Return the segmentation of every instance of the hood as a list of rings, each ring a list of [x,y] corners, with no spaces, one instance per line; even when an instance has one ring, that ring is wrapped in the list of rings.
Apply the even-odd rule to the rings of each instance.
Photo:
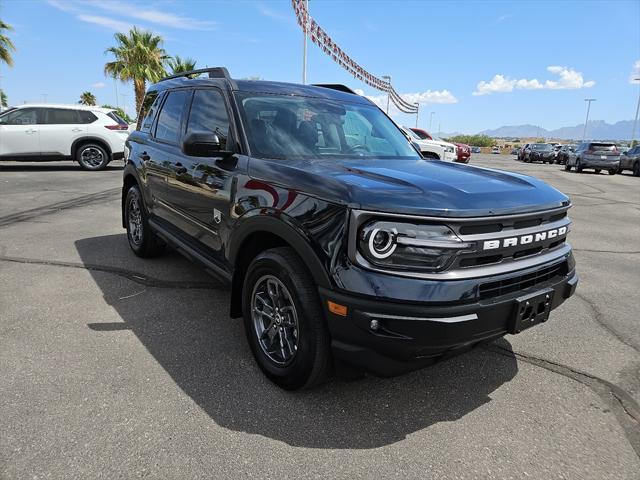
[[[428,160],[373,160],[369,159],[337,160],[311,160],[289,161],[251,159],[249,172],[251,177],[264,182],[290,189],[335,203],[348,205],[353,208],[393,213],[424,215],[469,217],[529,212],[569,205],[569,198],[543,181],[528,176],[461,164]]]

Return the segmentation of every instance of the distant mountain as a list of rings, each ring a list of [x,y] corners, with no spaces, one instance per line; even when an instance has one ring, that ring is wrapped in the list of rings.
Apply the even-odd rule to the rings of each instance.
[[[496,129],[485,130],[478,133],[493,137],[533,137],[537,136],[549,138],[566,139],[581,139],[583,134],[584,124],[580,124],[572,127],[564,127],[553,130],[549,130],[533,125],[504,126]],[[620,121],[613,124],[609,124],[601,120],[588,121],[586,137],[590,139],[605,140],[630,140],[633,125],[633,120]]]

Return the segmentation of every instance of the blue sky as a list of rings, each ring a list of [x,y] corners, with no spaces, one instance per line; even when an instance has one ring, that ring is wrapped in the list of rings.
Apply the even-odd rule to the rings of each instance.
[[[432,110],[432,131],[475,133],[486,128],[529,123],[551,129],[584,122],[586,96],[598,99],[591,108],[591,118],[611,122],[633,119],[640,86],[629,81],[634,68],[640,67],[640,1],[466,1],[310,0],[310,13],[348,54],[374,75],[391,75],[395,89],[411,100],[421,100],[421,126],[428,127]],[[16,45],[15,68],[0,70],[0,82],[12,104],[40,101],[74,103],[82,91],[91,90],[101,103],[116,104],[114,80],[104,77],[105,49],[113,44],[113,32],[136,25],[163,35],[167,53],[197,58],[199,66],[226,66],[235,78],[257,76],[265,79],[301,82],[302,37],[289,0],[240,1],[24,0],[0,0],[0,18],[16,27],[12,37]],[[309,83],[344,83],[385,104],[384,94],[356,81],[309,41],[308,76]],[[126,103],[128,112],[133,112],[133,87],[129,84],[118,84],[119,104]],[[414,117],[396,116],[400,122],[413,125]]]

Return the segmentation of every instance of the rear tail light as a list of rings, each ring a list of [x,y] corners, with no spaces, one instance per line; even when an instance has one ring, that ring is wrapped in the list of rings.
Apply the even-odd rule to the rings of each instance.
[[[106,128],[110,130],[116,130],[121,131],[128,130],[128,126],[124,125],[117,124],[115,125],[105,125],[105,129]]]

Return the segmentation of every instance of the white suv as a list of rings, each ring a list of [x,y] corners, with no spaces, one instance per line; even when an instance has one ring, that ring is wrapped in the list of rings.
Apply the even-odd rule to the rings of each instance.
[[[111,160],[122,159],[124,155],[124,144],[129,132],[129,126],[113,109],[76,105],[47,105],[23,105],[8,110],[0,114],[0,160],[27,161],[50,161],[71,159],[77,161],[82,168],[89,170],[102,170]]]

